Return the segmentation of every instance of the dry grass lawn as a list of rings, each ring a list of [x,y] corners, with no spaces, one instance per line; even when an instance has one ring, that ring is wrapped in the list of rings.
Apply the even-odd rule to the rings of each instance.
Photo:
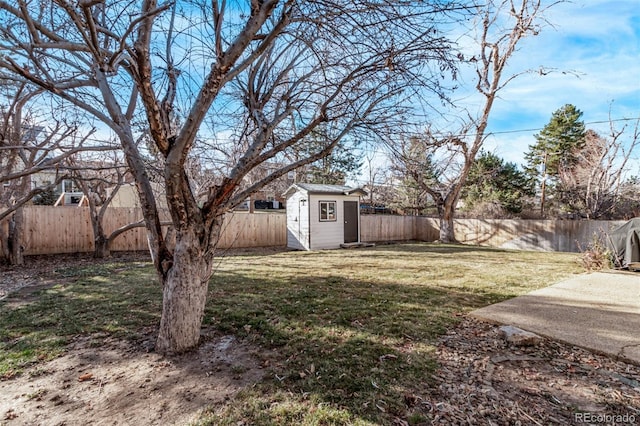
[[[236,384],[225,398],[210,399],[192,398],[180,404],[159,404],[164,411],[156,417],[145,411],[145,418],[180,419],[202,425],[277,424],[419,424],[430,421],[430,414],[421,407],[406,402],[428,392],[438,368],[434,355],[436,340],[471,310],[534,290],[581,271],[575,254],[512,251],[475,247],[419,243],[390,245],[364,249],[312,252],[248,251],[222,257],[210,285],[210,294],[204,321],[205,342],[238,342],[236,357],[215,368]],[[80,337],[84,351],[106,345],[112,350],[121,350],[113,341],[126,342],[126,359],[143,360],[159,318],[161,292],[149,263],[118,261],[59,268],[42,274],[45,284],[34,291],[21,291],[0,302],[0,374],[6,387],[33,386],[34,380],[58,374],[49,367],[53,361],[72,356]],[[144,368],[167,368],[166,373],[177,379],[170,386],[179,386],[180,377],[204,388],[216,373],[200,369],[205,360],[172,360],[166,365],[156,358]],[[23,424],[38,401],[16,398],[16,408],[1,414],[9,424]],[[94,401],[90,413],[94,420],[118,410],[120,403],[133,408],[139,393],[124,393],[122,401],[111,400],[107,411]],[[182,398],[153,377],[141,377],[143,384],[167,398]],[[96,394],[117,394],[118,380],[95,382]],[[69,412],[71,405],[44,404],[49,414]],[[249,348],[250,356],[237,355],[241,347]],[[221,344],[211,343],[206,348],[218,350]],[[104,372],[121,378],[124,372]],[[38,390],[31,389],[24,394],[39,395]]]

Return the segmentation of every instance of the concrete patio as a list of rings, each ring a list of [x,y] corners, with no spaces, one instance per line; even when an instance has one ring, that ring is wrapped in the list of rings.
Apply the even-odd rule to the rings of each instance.
[[[479,319],[496,323],[512,325],[549,338],[578,346],[640,365],[640,274],[636,273],[611,271],[579,275],[546,288],[474,311],[470,314]]]

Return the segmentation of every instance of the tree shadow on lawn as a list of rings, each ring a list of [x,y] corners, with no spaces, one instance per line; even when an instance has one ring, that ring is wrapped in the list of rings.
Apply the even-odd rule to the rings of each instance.
[[[249,419],[249,423],[314,423],[313,416],[320,416],[317,423],[345,423],[370,422],[388,424],[396,418],[428,419],[428,407],[419,403],[421,394],[425,394],[436,366],[433,355],[435,339],[457,320],[459,314],[506,298],[505,294],[479,288],[449,289],[423,283],[407,284],[380,282],[384,277],[354,279],[339,275],[308,275],[297,269],[286,276],[234,268],[231,272],[220,268],[212,278],[204,325],[219,332],[234,334],[263,347],[272,374],[257,386],[246,390],[243,397],[216,409],[210,424],[228,423],[227,419]],[[114,265],[66,271],[68,280],[41,291],[23,305],[12,307],[7,303],[0,304],[0,368],[4,364],[5,371],[54,357],[62,351],[73,336],[95,333],[129,339],[150,338],[159,320],[161,305],[161,289],[151,267]],[[339,257],[345,253],[336,251],[321,255]],[[279,270],[278,261],[267,272]],[[296,259],[286,259],[290,266]]]
[[[271,380],[264,383],[264,393],[258,399],[276,400],[283,394],[295,395],[284,410],[274,410],[271,403],[255,404],[255,393],[223,409],[206,424],[215,424],[223,418],[256,423],[329,421],[325,419],[309,419],[317,408],[328,403],[337,411],[346,412],[350,422],[359,419],[376,423],[389,424],[396,418],[427,419],[428,407],[416,403],[428,387],[436,367],[433,354],[435,340],[463,313],[497,300],[505,299],[505,295],[488,292],[450,290],[424,285],[383,284],[350,279],[341,276],[273,277],[257,279],[238,272],[218,271],[212,279],[205,322],[224,332],[248,338],[274,353]]]

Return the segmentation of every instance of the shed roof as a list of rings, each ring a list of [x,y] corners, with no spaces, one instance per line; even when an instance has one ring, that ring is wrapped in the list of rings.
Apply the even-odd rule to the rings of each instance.
[[[311,194],[328,194],[351,195],[359,195],[366,196],[367,192],[361,188],[356,188],[340,185],[317,184],[301,183],[296,183],[289,187],[284,194],[285,197],[288,197],[295,192],[301,190]]]

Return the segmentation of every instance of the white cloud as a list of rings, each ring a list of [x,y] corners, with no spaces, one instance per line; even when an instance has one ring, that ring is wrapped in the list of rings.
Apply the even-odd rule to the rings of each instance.
[[[533,73],[520,76],[506,87],[495,104],[491,119],[490,130],[497,131],[541,128],[547,123],[554,111],[567,103],[574,104],[585,113],[583,118],[586,123],[608,120],[610,111],[612,119],[640,117],[640,10],[635,2],[590,0],[577,3],[563,3],[548,10],[547,19],[555,25],[555,29],[548,27],[538,36],[525,41],[509,65],[511,72],[520,72],[524,70],[536,70],[544,67],[555,71],[545,75]],[[534,141],[533,132],[526,134],[502,134],[490,138],[486,146],[507,160],[521,163],[523,154]],[[590,124],[586,126],[600,130],[606,126]]]
[[[529,145],[535,142],[534,134],[548,123],[553,112],[567,103],[573,104],[583,111],[583,118],[588,127],[607,135],[608,124],[588,124],[608,120],[610,111],[612,119],[640,117],[640,9],[636,1],[624,0],[582,0],[557,4],[544,14],[549,23],[538,36],[523,40],[508,65],[507,75],[529,71],[512,81],[500,94],[494,105],[488,131],[495,134],[487,138],[485,150],[493,152],[511,162],[522,164]],[[460,75],[461,90],[453,96],[459,105],[474,113],[480,108],[482,100],[475,90],[475,73],[467,71]],[[472,55],[473,45],[468,38],[461,36],[459,40],[466,55]],[[544,76],[538,72],[541,68],[552,71]],[[451,113],[439,111],[451,120]],[[454,30],[459,35],[463,30]],[[530,131],[511,132],[526,129]]]

